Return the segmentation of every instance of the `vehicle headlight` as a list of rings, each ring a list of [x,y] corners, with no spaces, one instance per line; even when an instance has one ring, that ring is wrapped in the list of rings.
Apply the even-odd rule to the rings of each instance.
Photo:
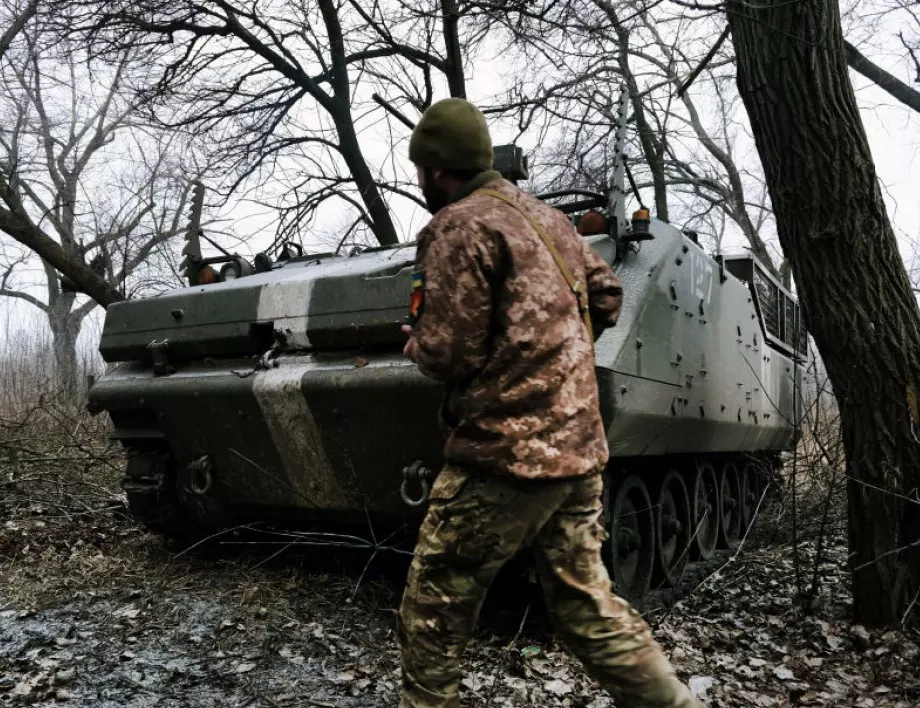
[[[221,278],[224,282],[234,280],[241,276],[241,268],[238,262],[233,261],[222,265],[220,272]]]

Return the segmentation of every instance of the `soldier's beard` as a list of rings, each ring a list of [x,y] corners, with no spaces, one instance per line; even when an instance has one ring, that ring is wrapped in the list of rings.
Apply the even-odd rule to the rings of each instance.
[[[433,172],[430,168],[424,168],[425,180],[422,192],[428,209],[431,214],[435,214],[449,203],[449,196],[445,190],[436,183]]]

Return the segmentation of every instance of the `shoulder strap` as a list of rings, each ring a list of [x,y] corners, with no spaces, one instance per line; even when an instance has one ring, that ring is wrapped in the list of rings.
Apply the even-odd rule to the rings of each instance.
[[[481,188],[475,192],[498,198],[503,201],[520,213],[536,232],[545,245],[577,300],[579,312],[588,331],[589,341],[593,344],[594,338],[588,303],[588,297],[585,284],[575,279],[567,265],[550,237],[538,222],[519,205],[506,195],[496,190],[485,188]]]

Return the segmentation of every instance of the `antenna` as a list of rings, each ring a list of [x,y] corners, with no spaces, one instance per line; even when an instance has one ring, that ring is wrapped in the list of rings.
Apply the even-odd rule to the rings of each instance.
[[[625,136],[627,120],[627,103],[628,93],[625,85],[621,85],[620,96],[618,100],[616,129],[614,140],[614,163],[612,177],[612,186],[609,201],[609,213],[615,222],[617,234],[621,236],[626,233],[628,224],[626,219],[625,204]]]
[[[196,286],[199,282],[199,264],[202,258],[200,238],[200,228],[205,188],[201,182],[196,180],[194,186],[191,214],[185,238],[186,244],[182,252],[185,257],[180,266],[183,275],[188,281],[190,286]]]

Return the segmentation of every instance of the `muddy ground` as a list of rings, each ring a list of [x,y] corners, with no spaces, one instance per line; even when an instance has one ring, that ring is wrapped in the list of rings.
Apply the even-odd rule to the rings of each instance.
[[[65,705],[98,707],[389,706],[397,703],[398,661],[393,630],[406,557],[383,551],[367,566],[371,551],[353,548],[346,554],[299,547],[278,554],[278,545],[219,544],[187,554],[166,547],[127,518],[117,501],[79,513],[43,504],[0,505],[0,705]],[[788,544],[752,542],[674,607],[647,615],[680,674],[712,706],[920,706],[920,636],[914,631],[871,632],[849,625],[844,549],[838,538],[818,570],[820,590],[810,614],[796,607],[793,559]],[[606,707],[613,703],[553,639],[538,596],[517,577],[506,578],[488,601],[482,625],[468,651],[463,682],[463,705]],[[814,549],[807,545],[799,564],[810,572]]]

